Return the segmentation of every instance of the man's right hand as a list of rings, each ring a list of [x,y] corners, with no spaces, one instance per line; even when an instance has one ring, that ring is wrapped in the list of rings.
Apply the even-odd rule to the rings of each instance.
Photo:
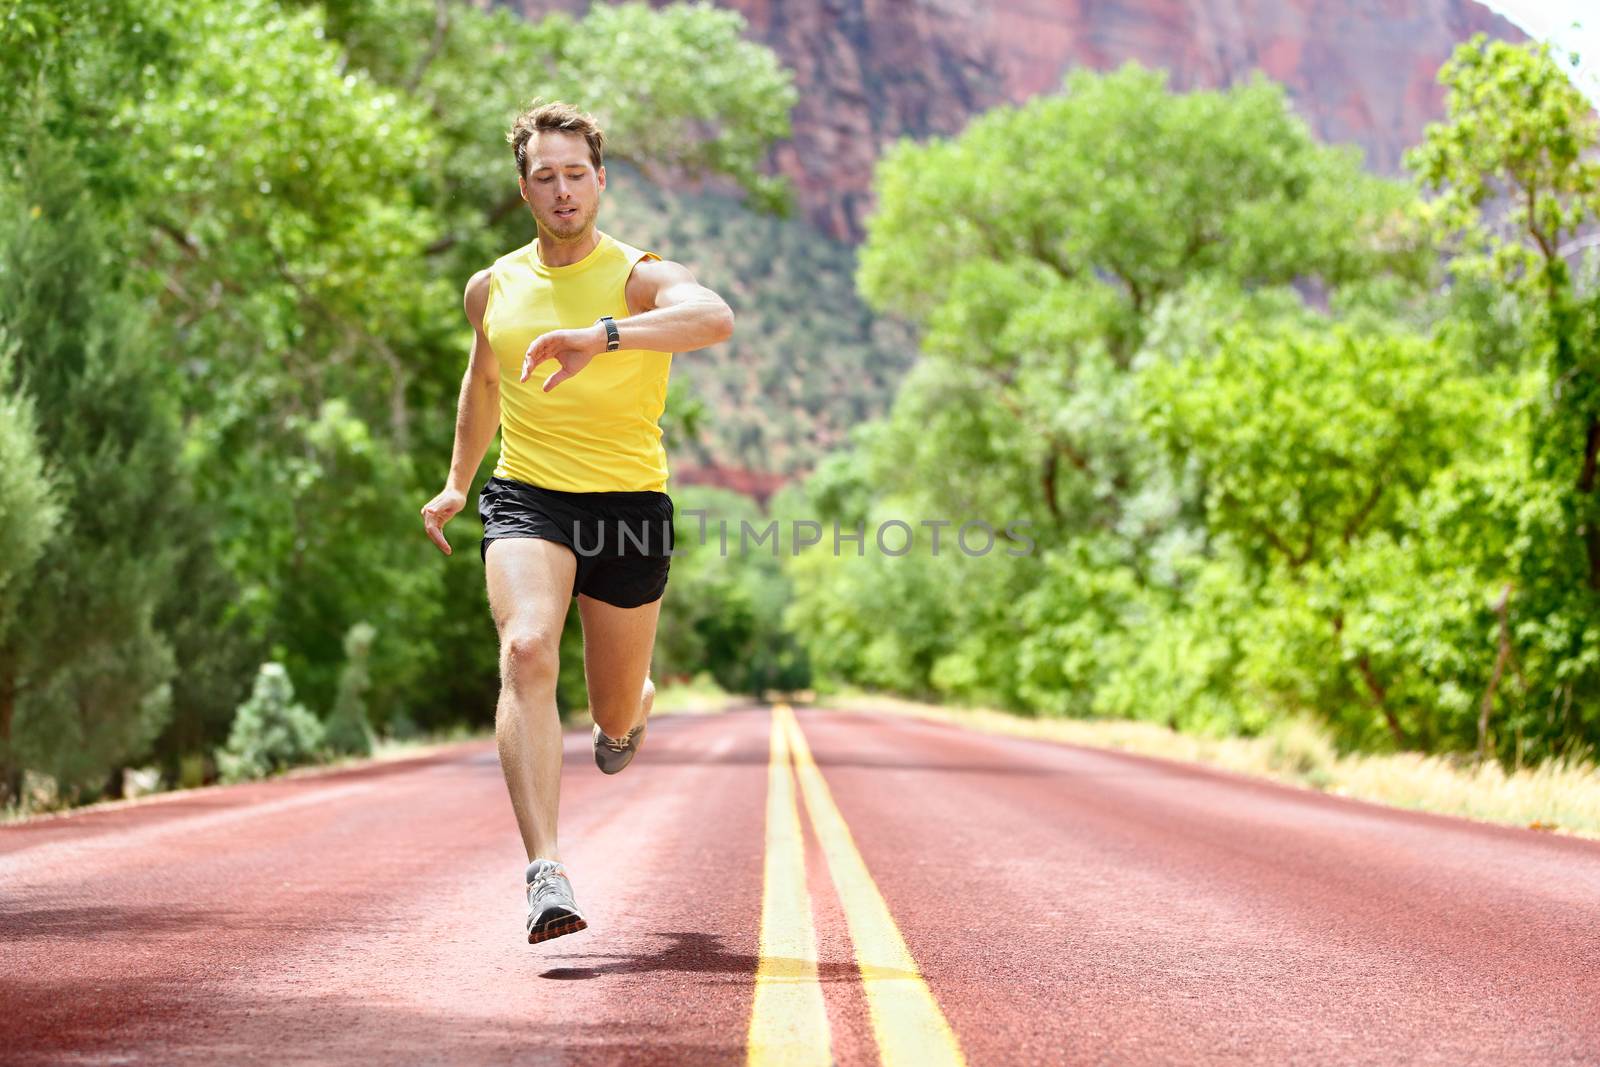
[[[442,530],[443,526],[464,507],[466,500],[464,492],[447,487],[421,508],[421,513],[427,535],[447,557],[452,554],[452,549],[444,537]]]

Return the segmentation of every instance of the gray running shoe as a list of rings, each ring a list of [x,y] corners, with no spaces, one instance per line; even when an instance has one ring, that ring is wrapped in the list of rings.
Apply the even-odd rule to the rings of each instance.
[[[563,866],[550,860],[538,859],[529,864],[525,873],[527,901],[529,910],[526,924],[529,943],[537,943],[586,929],[587,923],[576,905],[572,889]]]
[[[593,740],[595,760],[600,770],[608,775],[618,773],[628,765],[641,747],[646,731],[646,723],[641,723],[621,739],[614,739],[603,733],[597,723],[593,729]]]

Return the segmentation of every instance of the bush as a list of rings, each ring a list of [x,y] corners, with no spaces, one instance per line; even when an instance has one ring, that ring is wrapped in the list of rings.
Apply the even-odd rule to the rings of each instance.
[[[222,779],[231,782],[260,778],[295,765],[314,761],[324,738],[323,727],[312,712],[294,701],[293,685],[285,668],[281,663],[269,662],[261,665],[250,698],[237,709],[227,745],[216,753]]]
[[[203,753],[189,753],[180,756],[177,780],[177,788],[188,789],[199,787],[205,784],[207,779],[207,760]]]
[[[358,622],[349,629],[344,640],[346,662],[340,673],[334,707],[326,725],[325,740],[330,751],[337,754],[367,756],[372,752],[373,740],[366,707],[366,695],[371,685],[369,658],[376,631],[369,623]]]
[[[390,740],[395,741],[412,740],[423,736],[424,732],[422,728],[405,709],[401,709],[390,716],[384,727],[385,736]]]

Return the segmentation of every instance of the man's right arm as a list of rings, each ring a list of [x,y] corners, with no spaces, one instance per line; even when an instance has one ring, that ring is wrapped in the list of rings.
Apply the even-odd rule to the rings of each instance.
[[[490,271],[486,269],[475,274],[469,282],[464,295],[464,310],[474,332],[468,367],[463,377],[458,403],[455,438],[445,489],[421,509],[426,533],[445,554],[453,552],[442,532],[443,525],[464,507],[467,492],[500,423],[499,368],[482,326],[489,292]]]

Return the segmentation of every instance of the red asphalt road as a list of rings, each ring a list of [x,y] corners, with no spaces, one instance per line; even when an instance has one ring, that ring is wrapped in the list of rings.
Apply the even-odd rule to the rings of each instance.
[[[195,793],[160,802],[0,828],[0,1057],[6,1064],[367,1063],[735,1063],[744,1060],[758,958],[770,716],[755,708],[720,715],[658,717],[639,761],[615,779],[594,770],[585,735],[568,735],[561,828],[564,856],[591,929],[538,947],[524,943],[520,847],[492,745],[468,744],[422,760]],[[971,1064],[1066,1063],[1592,1064],[1600,1062],[1600,844],[1379,808],[1162,761],[982,734],[915,720],[801,710],[800,724],[870,872]],[[878,1060],[851,945],[819,848],[809,834],[807,866],[835,1055],[845,1065]]]

